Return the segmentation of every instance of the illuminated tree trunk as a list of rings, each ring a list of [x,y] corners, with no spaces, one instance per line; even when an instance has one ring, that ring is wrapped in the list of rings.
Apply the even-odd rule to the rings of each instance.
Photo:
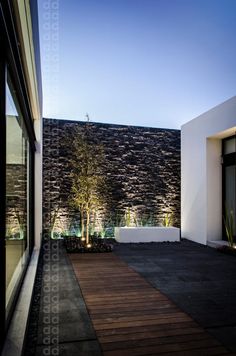
[[[80,213],[81,215],[81,239],[84,239],[84,214],[82,213],[84,213],[82,209]]]
[[[89,230],[90,216],[89,210],[87,210],[86,214],[87,212],[86,227],[86,244],[89,244]]]

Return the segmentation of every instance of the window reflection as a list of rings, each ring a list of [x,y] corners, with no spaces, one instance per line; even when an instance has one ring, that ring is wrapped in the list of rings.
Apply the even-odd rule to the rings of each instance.
[[[6,306],[8,311],[22,275],[28,255],[27,243],[28,233],[28,188],[28,145],[26,133],[23,123],[23,119],[19,107],[13,85],[8,75],[6,86]]]
[[[236,138],[234,137],[231,138],[224,141],[224,154],[228,154],[236,152]]]

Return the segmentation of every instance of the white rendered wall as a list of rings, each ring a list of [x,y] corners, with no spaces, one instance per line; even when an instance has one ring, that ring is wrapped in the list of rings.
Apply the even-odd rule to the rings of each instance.
[[[207,179],[207,184],[206,182],[207,190],[207,217],[207,237],[206,242],[209,241],[222,240],[222,168],[221,161],[222,147],[222,143],[221,139],[209,138],[206,143],[207,145],[206,155]]]
[[[212,240],[222,239],[222,180],[221,173],[222,169],[221,164],[221,139],[235,134],[236,128],[236,97],[234,97],[189,122],[183,125],[181,129],[181,233],[182,237],[204,244]]]

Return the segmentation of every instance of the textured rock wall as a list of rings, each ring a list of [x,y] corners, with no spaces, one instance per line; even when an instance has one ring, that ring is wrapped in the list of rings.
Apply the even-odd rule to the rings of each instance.
[[[18,237],[18,233],[20,229],[20,223],[22,228],[26,229],[27,221],[27,168],[25,165],[17,164],[7,164],[6,167],[6,222],[6,236],[11,237]]]
[[[96,214],[96,223],[102,225],[110,219],[115,220],[125,215],[125,211],[130,208],[131,217],[135,215],[140,224],[150,218],[154,224],[162,224],[165,213],[172,213],[175,226],[180,226],[180,130],[175,130],[93,123],[90,123],[90,134],[94,143],[99,143],[103,145],[106,159],[103,169],[105,171],[107,191],[104,206]],[[43,141],[44,145],[43,160],[43,205],[44,227],[48,231],[55,221],[55,230],[61,231],[78,227],[78,212],[74,211],[70,203],[71,180],[70,175],[70,150],[72,146],[72,136],[76,126],[83,131],[85,127],[85,122],[80,122],[50,119],[44,119]]]

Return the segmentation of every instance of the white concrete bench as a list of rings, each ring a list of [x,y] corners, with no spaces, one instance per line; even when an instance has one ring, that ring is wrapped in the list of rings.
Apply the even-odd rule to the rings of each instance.
[[[175,227],[115,227],[115,238],[118,242],[123,243],[157,242],[163,242],[167,241],[171,242],[180,241],[180,229]]]

